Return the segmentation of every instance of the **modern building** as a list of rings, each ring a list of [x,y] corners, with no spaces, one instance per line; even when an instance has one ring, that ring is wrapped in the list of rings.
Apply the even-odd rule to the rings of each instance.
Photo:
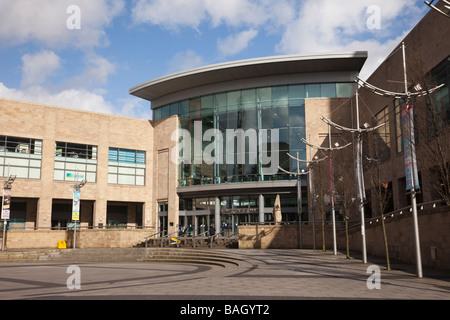
[[[131,94],[150,101],[156,123],[175,118],[181,133],[174,133],[180,150],[174,152],[178,161],[172,161],[172,170],[178,173],[176,198],[172,199],[158,198],[159,227],[174,232],[173,225],[185,226],[199,233],[208,232],[211,225],[225,234],[234,233],[241,222],[271,222],[275,198],[280,195],[283,221],[298,221],[297,198],[297,176],[289,175],[285,171],[297,173],[297,161],[289,157],[288,154],[304,159],[310,156],[302,139],[310,139],[311,143],[321,144],[328,135],[327,125],[320,120],[322,115],[330,117],[334,110],[354,95],[356,87],[355,79],[367,59],[367,52],[350,52],[335,54],[298,56],[300,55],[271,57],[224,63],[176,73],[146,82],[129,90]],[[302,180],[302,221],[309,220],[306,176]],[[307,164],[300,161],[298,169],[307,169]],[[352,123],[347,118],[344,123]],[[171,206],[176,208],[171,212]]]
[[[320,119],[352,96],[355,91],[355,80],[367,57],[366,51],[337,54],[262,58],[214,65],[169,75],[140,85],[129,90],[132,94],[149,100],[154,111],[154,121],[142,120],[1,99],[0,177],[16,176],[11,195],[12,199],[10,229],[63,229],[71,226],[73,185],[78,181],[87,180],[86,185],[81,190],[81,228],[114,228],[135,227],[173,234],[186,225],[188,235],[214,231],[234,232],[238,223],[271,221],[275,195],[280,195],[284,221],[297,221],[297,179],[278,170],[278,166],[290,171],[297,171],[297,162],[290,159],[286,153],[307,157],[306,146],[300,139],[310,137],[313,143],[320,143],[327,134],[327,127]],[[212,144],[206,141],[204,135],[207,129],[216,129],[224,134],[223,150],[228,152],[221,161],[206,163],[202,156],[205,147]],[[178,139],[179,127],[192,136],[191,161],[178,162],[180,144]],[[306,179],[303,179],[303,219],[308,221]],[[226,133],[236,134],[241,128],[243,136],[235,136],[229,141],[225,139]],[[198,158],[196,139],[200,141],[200,162]],[[244,149],[237,149],[239,142],[244,140]],[[265,144],[257,146],[264,137]],[[274,144],[277,134],[279,142]]]
[[[356,128],[356,79],[368,56],[366,51],[327,54],[279,56],[228,62],[175,73],[145,82],[130,89],[130,94],[148,100],[154,115],[152,120],[135,119],[10,100],[0,98],[0,177],[16,176],[11,191],[11,213],[8,230],[24,231],[63,230],[72,227],[72,207],[74,184],[82,180],[88,181],[81,190],[80,226],[85,229],[105,231],[129,228],[139,231],[123,243],[136,243],[151,235],[177,235],[181,231],[189,236],[216,233],[233,234],[242,222],[271,222],[275,200],[279,195],[283,222],[319,219],[313,209],[307,175],[301,175],[299,207],[297,173],[308,170],[307,162],[321,153],[307,144],[325,147],[338,141],[342,145],[352,141],[352,137],[331,128],[320,118],[324,116],[345,127]],[[405,38],[407,68],[410,88],[414,88],[421,75],[427,79],[421,86],[444,84],[431,98],[440,119],[449,124],[450,43],[448,39],[449,25],[447,18],[431,10]],[[376,131],[384,149],[379,160],[383,181],[390,194],[387,210],[399,209],[410,204],[406,189],[404,150],[400,99],[376,95],[368,89],[360,88],[360,124],[386,124]],[[402,51],[397,48],[366,81],[389,91],[404,92]],[[439,199],[432,185],[434,180],[429,174],[435,166],[419,162],[420,193],[418,203]],[[367,216],[377,215],[370,185],[366,174]],[[418,120],[428,100],[420,98],[411,102],[417,111]],[[96,246],[103,233],[93,236],[85,246]],[[35,246],[54,245],[54,238],[47,236],[46,243],[36,240]],[[418,156],[424,149],[424,144],[418,141]],[[23,233],[23,243],[32,233]],[[17,242],[17,248],[31,245]],[[301,158],[300,163],[288,155]]]

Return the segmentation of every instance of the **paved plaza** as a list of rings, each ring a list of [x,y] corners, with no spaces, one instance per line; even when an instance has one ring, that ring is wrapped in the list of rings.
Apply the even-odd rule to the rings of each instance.
[[[424,278],[417,278],[413,266],[393,263],[391,272],[386,270],[382,260],[369,259],[367,265],[357,258],[347,259],[343,254],[308,250],[239,250],[212,250],[234,259],[239,265],[230,264],[225,267],[211,264],[152,262],[101,262],[51,261],[27,263],[19,262],[0,262],[0,299],[15,299],[50,300],[54,299],[139,300],[263,300],[336,299],[415,299],[450,300],[450,274],[424,269]],[[380,269],[379,286],[376,286],[375,274],[371,270]],[[74,265],[78,267],[78,272],[68,267]]]

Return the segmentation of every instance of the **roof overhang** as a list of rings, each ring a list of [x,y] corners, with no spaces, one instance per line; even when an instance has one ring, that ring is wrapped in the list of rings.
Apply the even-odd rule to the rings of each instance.
[[[223,82],[254,78],[288,74],[314,73],[325,72],[339,72],[346,71],[359,73],[368,57],[367,51],[356,51],[356,52],[304,55],[294,55],[267,57],[221,63],[192,69],[171,74],[142,83],[130,89],[129,94],[151,101],[167,95],[173,93],[201,86]]]

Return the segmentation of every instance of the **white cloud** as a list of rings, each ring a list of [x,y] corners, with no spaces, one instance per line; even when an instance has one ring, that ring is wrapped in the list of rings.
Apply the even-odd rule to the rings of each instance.
[[[60,57],[52,51],[44,50],[35,54],[26,54],[22,56],[22,85],[20,89],[9,88],[3,83],[0,82],[0,97],[5,98],[70,108],[82,110],[113,114],[118,112],[111,103],[105,100],[106,90],[98,87],[107,81],[109,75],[115,71],[115,66],[105,58],[95,54],[88,54],[86,59],[88,67],[79,75],[73,77],[65,81],[65,84],[52,85],[47,78],[60,70],[62,65]]]
[[[71,15],[67,13],[67,8],[75,2],[71,0],[42,0],[38,1],[22,0],[15,0],[13,1],[2,1],[0,13],[0,41],[4,45],[13,44],[11,45],[21,44],[30,41],[34,41],[52,47],[64,47],[68,46],[82,48],[97,46],[107,43],[104,29],[122,12],[125,6],[124,0],[98,0],[94,1],[86,0],[77,0],[76,3],[80,8],[81,29],[77,30],[68,30],[66,22]]]
[[[176,72],[202,66],[205,62],[202,56],[199,55],[192,50],[185,50],[187,51],[180,52],[174,55],[174,56],[169,62],[169,72]]]
[[[217,45],[219,53],[222,57],[230,56],[240,52],[248,46],[250,41],[254,39],[258,35],[258,31],[254,29],[243,31],[234,35],[232,35],[224,39],[219,39]]]
[[[409,0],[399,0],[395,1],[385,0],[360,0],[356,1],[336,0],[306,0],[299,11],[298,17],[287,24],[282,38],[277,47],[277,51],[282,54],[300,54],[351,51],[369,51],[369,57],[362,74],[374,71],[375,67],[393,50],[395,46],[418,21],[420,10],[414,7]],[[373,18],[372,14],[367,12],[368,6],[375,6],[380,9],[380,29],[370,29],[367,24],[368,18]]]
[[[22,58],[23,65],[22,66],[22,87],[28,87],[36,85],[40,85],[46,81],[47,77],[55,73],[61,66],[61,61],[60,57],[51,51],[44,50],[34,55],[28,54],[23,55]]]
[[[240,27],[244,26],[251,27],[264,26],[269,20],[271,24],[277,25],[283,24],[288,20],[292,18],[292,10],[295,6],[295,1],[289,0],[281,0],[277,1],[265,0],[191,0],[187,1],[183,0],[138,0],[132,10],[132,17],[134,22],[138,24],[143,23],[158,25],[170,30],[177,30],[181,27],[189,27],[197,30],[203,22],[209,22],[213,28],[217,27],[222,24],[233,27]]]
[[[132,16],[135,23],[147,23],[160,25],[168,29],[176,30],[180,26],[185,26],[197,29],[202,21],[205,17],[205,11],[203,7],[203,0],[192,0],[188,1],[182,0],[149,0],[138,0],[132,10]]]
[[[112,105],[106,101],[101,95],[90,92],[86,90],[82,90],[70,89],[55,93],[51,92],[47,89],[40,86],[35,86],[24,89],[12,89],[8,88],[0,81],[0,97],[10,99],[30,102],[63,107],[87,111],[92,111],[110,114],[114,113],[114,109]]]
[[[134,97],[130,97],[125,99],[121,99],[120,102],[122,106],[118,114],[123,116],[146,119],[151,119],[152,115],[150,104],[146,101],[142,99]]]

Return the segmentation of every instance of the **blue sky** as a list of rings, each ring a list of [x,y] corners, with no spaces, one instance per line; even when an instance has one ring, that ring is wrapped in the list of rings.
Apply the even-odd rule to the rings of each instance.
[[[368,77],[430,9],[420,0],[239,0],[13,0],[0,0],[0,97],[91,111],[149,119],[151,115],[149,103],[129,95],[128,90],[135,85],[170,73],[201,66],[228,61],[277,55],[356,51],[368,51],[369,58],[360,76]],[[72,5],[76,5],[79,11],[67,10]],[[72,28],[79,22],[79,28]]]

